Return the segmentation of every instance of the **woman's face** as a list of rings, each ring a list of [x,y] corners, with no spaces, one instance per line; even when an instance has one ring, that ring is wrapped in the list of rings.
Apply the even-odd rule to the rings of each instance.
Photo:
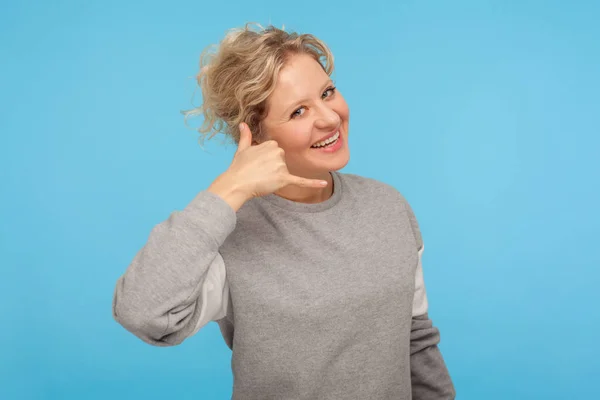
[[[290,173],[306,177],[321,176],[326,172],[338,170],[344,167],[349,161],[348,132],[349,122],[349,108],[343,97],[335,88],[330,78],[318,62],[308,55],[302,54],[292,56],[281,70],[274,91],[267,101],[268,113],[263,122],[263,128],[268,139],[275,140],[285,152],[286,163]],[[325,138],[334,137],[339,131],[339,139],[329,148],[312,148],[313,145]]]

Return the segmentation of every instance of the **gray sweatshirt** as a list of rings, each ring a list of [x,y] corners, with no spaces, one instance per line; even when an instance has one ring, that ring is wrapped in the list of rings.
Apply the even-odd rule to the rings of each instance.
[[[390,185],[357,175],[333,172],[333,195],[324,202],[313,204],[293,202],[273,194],[248,200],[236,213],[221,197],[203,190],[182,210],[172,212],[169,218],[154,227],[146,243],[117,282],[113,300],[113,317],[125,328],[147,343],[158,346],[177,346],[212,320],[218,323],[226,344],[232,351],[233,399],[252,400],[256,399],[417,400],[455,399],[455,390],[439,349],[440,334],[429,318],[421,261],[424,245],[415,215],[403,195]]]

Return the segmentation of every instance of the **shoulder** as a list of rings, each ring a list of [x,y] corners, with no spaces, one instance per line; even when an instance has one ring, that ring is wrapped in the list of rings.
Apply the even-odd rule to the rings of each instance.
[[[383,181],[366,176],[348,173],[340,173],[338,172],[347,189],[354,192],[357,196],[372,197],[376,198],[378,203],[383,203],[383,205],[392,205],[406,209],[410,207],[405,197],[402,192],[392,185]]]
[[[340,174],[345,184],[345,188],[354,193],[356,197],[362,199],[361,203],[376,207],[389,215],[401,215],[408,220],[416,241],[418,249],[423,246],[423,242],[419,224],[411,206],[402,192],[390,184],[373,178],[352,174],[345,173]]]

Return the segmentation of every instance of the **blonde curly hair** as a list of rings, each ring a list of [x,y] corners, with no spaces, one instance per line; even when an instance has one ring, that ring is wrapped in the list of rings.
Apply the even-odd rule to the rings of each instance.
[[[204,119],[202,126],[196,130],[201,134],[200,140],[201,145],[208,134],[208,140],[219,133],[223,133],[237,144],[240,136],[239,125],[242,121],[247,123],[253,135],[253,139],[261,142],[264,138],[260,123],[267,115],[266,101],[275,88],[277,76],[291,54],[308,54],[317,60],[330,77],[334,69],[333,55],[326,44],[311,34],[300,34],[279,29],[271,25],[265,28],[258,24],[247,23],[244,27],[230,30],[218,46],[208,46],[200,55],[200,71],[196,77],[202,92],[203,104],[190,110],[182,111],[186,125],[188,116],[203,115]]]

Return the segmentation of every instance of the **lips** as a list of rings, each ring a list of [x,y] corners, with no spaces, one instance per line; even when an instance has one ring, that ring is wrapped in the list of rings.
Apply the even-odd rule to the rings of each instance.
[[[314,145],[328,139],[332,137],[338,132],[339,128],[338,128],[326,136],[314,142],[311,146],[315,146]]]

